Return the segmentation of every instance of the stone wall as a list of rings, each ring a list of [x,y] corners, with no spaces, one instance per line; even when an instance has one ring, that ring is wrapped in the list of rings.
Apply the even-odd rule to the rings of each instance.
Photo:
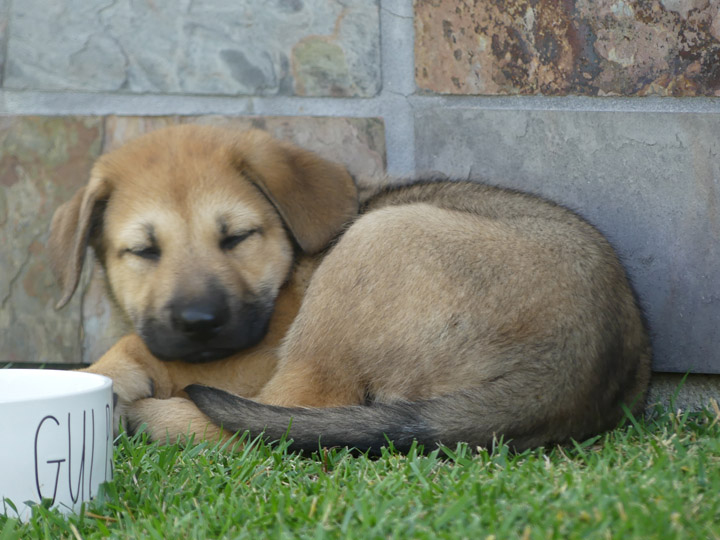
[[[88,168],[99,153],[135,134],[172,122],[231,122],[241,126],[258,125],[340,161],[363,176],[436,174],[485,180],[545,195],[581,212],[609,236],[629,270],[653,331],[656,371],[720,373],[720,166],[720,0],[503,0],[139,0],[68,0],[61,2],[0,0],[0,267],[0,361],[71,362],[94,360],[123,331],[101,291],[101,277],[88,266],[81,292],[63,312],[51,310],[57,293],[43,254],[52,210],[86,180]]]
[[[494,95],[525,95],[650,96],[717,96],[720,80],[720,20],[717,3],[704,0],[578,0],[567,2],[548,0],[479,1],[474,0],[459,0],[451,2],[417,1],[416,6],[416,62],[418,87],[429,91],[450,94]]]

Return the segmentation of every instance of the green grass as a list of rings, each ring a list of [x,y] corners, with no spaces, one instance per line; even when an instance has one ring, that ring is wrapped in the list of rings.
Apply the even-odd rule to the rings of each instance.
[[[65,517],[53,510],[37,506],[28,524],[0,516],[0,540],[35,538],[284,538],[538,538],[704,538],[720,538],[720,412],[710,409],[699,414],[659,414],[655,420],[632,421],[629,426],[580,444],[515,454],[503,445],[473,454],[465,448],[437,450],[425,456],[412,452],[405,456],[390,452],[377,459],[354,456],[345,450],[329,450],[307,458],[288,452],[282,443],[270,447],[257,442],[234,454],[208,444],[185,447],[148,444],[140,437],[121,436],[117,441],[115,479],[80,515]]]

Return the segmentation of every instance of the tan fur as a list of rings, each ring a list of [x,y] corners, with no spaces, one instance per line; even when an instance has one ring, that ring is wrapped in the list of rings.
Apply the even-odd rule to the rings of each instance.
[[[87,370],[112,376],[119,401],[117,413],[129,418],[131,425],[147,424],[152,437],[228,437],[233,430],[264,430],[273,437],[296,418],[292,433],[301,448],[312,448],[320,435],[326,442],[376,449],[381,434],[402,441],[487,444],[496,434],[511,437],[519,448],[586,436],[614,426],[623,416],[623,403],[639,412],[649,378],[650,348],[642,319],[626,277],[611,247],[598,231],[568,210],[531,196],[471,183],[430,182],[381,192],[368,200],[357,217],[357,193],[350,177],[341,167],[256,131],[239,134],[213,127],[181,126],[153,132],[99,159],[88,186],[55,213],[49,250],[63,291],[61,306],[76,288],[86,246],[91,244],[106,270],[109,291],[136,329]],[[252,345],[218,355],[213,348],[233,339],[190,336],[176,325],[181,306],[205,306],[230,305],[231,317],[221,332],[251,333]],[[267,330],[258,337],[248,328],[266,312],[266,304],[274,306]],[[273,409],[200,387],[198,383],[266,404],[296,409]],[[236,233],[248,233],[228,250],[225,242]],[[321,411],[296,407],[334,407]],[[210,420],[227,428],[223,434]]]

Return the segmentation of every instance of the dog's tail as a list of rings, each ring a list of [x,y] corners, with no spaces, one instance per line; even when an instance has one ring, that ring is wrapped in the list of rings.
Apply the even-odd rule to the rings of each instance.
[[[263,434],[268,441],[278,440],[287,434],[291,449],[306,452],[316,451],[321,447],[347,447],[372,454],[379,454],[382,447],[389,446],[389,440],[398,451],[407,452],[415,441],[428,452],[440,444],[450,447],[465,441],[473,448],[477,446],[488,447],[500,436],[517,451],[567,439],[568,435],[580,440],[601,426],[578,426],[568,434],[568,424],[563,425],[560,432],[555,432],[558,426],[535,414],[514,414],[484,405],[480,391],[466,391],[417,402],[399,402],[329,408],[288,408],[263,404],[217,389],[200,385],[191,385],[185,389],[192,401],[215,423],[230,432],[248,432],[254,436]],[[606,425],[602,431],[615,425]]]

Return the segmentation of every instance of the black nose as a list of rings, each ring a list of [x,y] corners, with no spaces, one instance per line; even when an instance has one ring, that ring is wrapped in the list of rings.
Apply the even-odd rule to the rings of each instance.
[[[191,339],[203,341],[214,337],[218,332],[229,320],[229,307],[222,297],[197,300],[174,303],[171,307],[171,316],[173,327]]]

